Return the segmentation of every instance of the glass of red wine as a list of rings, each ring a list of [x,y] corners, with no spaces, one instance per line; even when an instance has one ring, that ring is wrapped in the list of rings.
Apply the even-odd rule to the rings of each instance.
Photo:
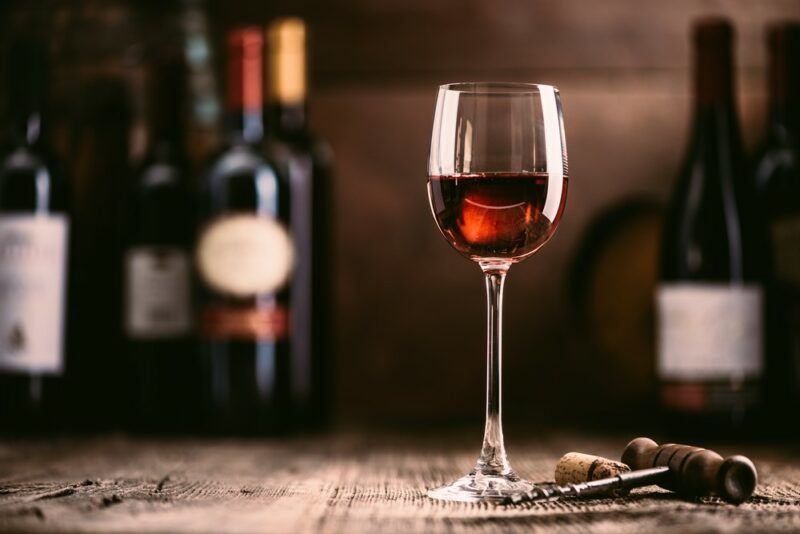
[[[500,501],[512,494],[532,490],[532,484],[521,479],[510,466],[505,450],[501,419],[502,301],[505,277],[510,266],[532,255],[552,237],[563,211],[567,194],[568,168],[561,104],[558,90],[553,86],[521,83],[457,83],[440,86],[436,105],[428,169],[428,192],[431,209],[441,233],[456,250],[479,265],[485,276],[487,299],[487,385],[485,430],[481,453],[473,471],[451,484],[427,492],[431,498],[455,501]]]

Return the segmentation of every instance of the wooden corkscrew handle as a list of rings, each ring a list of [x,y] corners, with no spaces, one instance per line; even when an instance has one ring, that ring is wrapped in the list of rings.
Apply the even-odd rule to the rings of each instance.
[[[671,475],[660,486],[691,498],[716,494],[728,502],[739,504],[751,496],[757,484],[757,471],[751,460],[744,456],[738,455],[724,458],[714,451],[692,446],[676,444],[668,444],[660,445],[648,438],[640,437],[631,441],[624,450],[621,460],[635,470],[664,466],[669,467]]]

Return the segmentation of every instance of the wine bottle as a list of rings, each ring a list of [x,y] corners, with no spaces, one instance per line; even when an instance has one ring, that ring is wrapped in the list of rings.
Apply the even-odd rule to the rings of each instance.
[[[53,139],[66,166],[70,182],[70,297],[68,302],[69,362],[69,430],[92,432],[118,430],[126,421],[128,402],[123,320],[123,293],[124,209],[131,173],[131,154],[141,155],[145,148],[145,122],[138,111],[145,98],[138,93],[144,75],[143,54],[130,54],[132,50],[142,50],[143,22],[138,9],[142,4],[111,0],[100,4],[75,4],[69,16],[51,17],[54,31],[45,33],[55,58],[53,74],[57,78],[52,95],[58,100],[48,123],[59,127]],[[42,9],[42,14],[52,13],[53,9]]]
[[[178,51],[167,48],[162,51],[151,72],[149,97],[150,125],[149,148],[134,177],[127,224],[127,245],[124,255],[124,328],[127,339],[129,373],[132,389],[132,424],[135,429],[164,431],[188,429],[190,415],[196,405],[195,391],[199,377],[194,371],[199,367],[192,345],[191,260],[194,215],[189,191],[187,158],[184,152],[183,123],[184,119],[185,65]]]
[[[66,304],[69,220],[65,185],[44,141],[43,130],[43,106],[46,84],[45,50],[41,41],[19,41],[11,46],[8,62],[8,133],[0,163],[0,419],[3,432],[46,431],[60,414],[57,410],[63,405],[65,377],[65,308]]]
[[[800,398],[800,23],[783,23],[770,27],[767,36],[769,55],[769,100],[767,133],[765,143],[756,158],[755,177],[765,212],[773,249],[775,285],[768,317],[768,368],[771,411],[784,412],[795,409]]]
[[[188,84],[187,99],[187,127],[186,132],[188,157],[193,174],[198,175],[204,171],[210,156],[219,148],[221,133],[220,126],[222,111],[214,69],[216,61],[214,42],[209,16],[208,0],[188,0],[180,2],[178,19],[183,47],[186,51]]]
[[[283,18],[271,22],[266,31],[268,56],[267,82],[268,92],[266,148],[268,152],[290,184],[290,231],[297,253],[295,270],[291,283],[289,334],[290,344],[290,392],[292,404],[292,421],[298,426],[310,428],[321,426],[328,419],[331,393],[333,352],[329,334],[330,317],[331,257],[330,175],[331,152],[327,145],[310,132],[307,119],[306,92],[306,25],[299,18]]]
[[[662,239],[660,283],[656,291],[658,345],[657,370],[661,406],[679,429],[728,430],[745,427],[757,411],[760,401],[760,386],[764,365],[764,280],[768,268],[764,229],[753,184],[746,169],[735,107],[733,79],[733,29],[725,19],[702,20],[694,27],[695,69],[695,95],[694,118],[688,153],[665,220]]]
[[[267,433],[281,430],[288,417],[288,284],[294,263],[294,249],[288,230],[288,187],[263,152],[263,31],[256,26],[234,29],[227,37],[228,56],[227,103],[229,127],[229,144],[212,164],[204,180],[200,206],[201,226],[196,247],[196,261],[203,288],[200,330],[203,337],[203,378],[209,430],[240,433]]]

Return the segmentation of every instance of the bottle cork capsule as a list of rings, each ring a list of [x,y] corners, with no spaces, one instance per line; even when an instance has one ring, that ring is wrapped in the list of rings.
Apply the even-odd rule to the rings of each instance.
[[[559,486],[572,483],[579,483],[611,477],[631,471],[630,467],[623,463],[602,457],[576,452],[568,452],[557,462],[554,475],[555,481]]]

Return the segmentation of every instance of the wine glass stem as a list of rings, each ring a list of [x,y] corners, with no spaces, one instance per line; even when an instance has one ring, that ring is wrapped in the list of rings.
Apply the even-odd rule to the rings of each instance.
[[[505,450],[502,427],[502,375],[502,304],[505,279],[510,263],[480,263],[485,275],[487,302],[487,385],[485,430],[481,455],[476,465],[475,472],[485,475],[515,476],[508,462]]]

